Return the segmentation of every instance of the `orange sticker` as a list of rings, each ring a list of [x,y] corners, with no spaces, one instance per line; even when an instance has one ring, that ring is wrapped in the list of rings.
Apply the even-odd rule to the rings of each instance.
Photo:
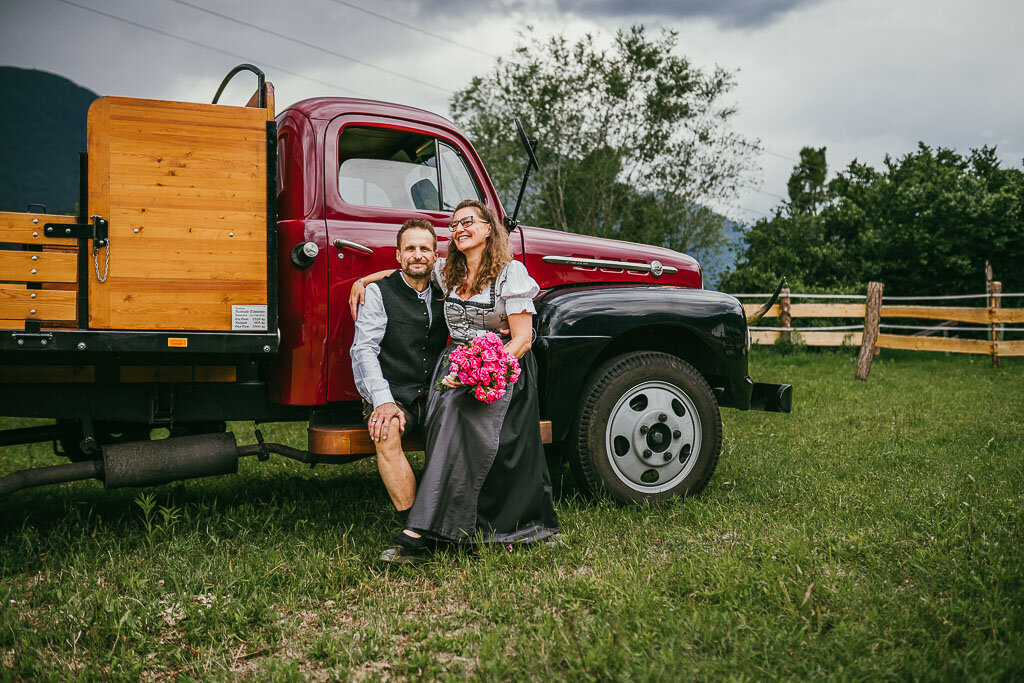
[[[188,338],[179,338],[169,337],[167,340],[168,347],[185,348],[188,346]]]

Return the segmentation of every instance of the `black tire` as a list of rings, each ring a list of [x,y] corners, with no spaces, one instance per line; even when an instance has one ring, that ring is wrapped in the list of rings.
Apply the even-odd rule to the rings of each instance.
[[[722,430],[719,408],[713,392],[701,373],[684,361],[669,354],[654,352],[637,352],[612,358],[597,369],[588,380],[581,395],[581,405],[570,437],[569,460],[582,489],[597,495],[609,495],[621,503],[654,502],[697,493],[703,489],[714,472],[720,453]]]

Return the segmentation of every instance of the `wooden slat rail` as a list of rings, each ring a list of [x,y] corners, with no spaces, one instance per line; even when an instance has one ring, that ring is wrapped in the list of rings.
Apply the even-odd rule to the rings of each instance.
[[[1024,323],[1024,308],[1005,308],[991,303],[988,307],[912,305],[884,305],[879,308],[879,317],[891,319],[916,319],[959,322],[987,326]],[[879,333],[875,348],[880,348],[992,355],[995,364],[999,356],[1024,356],[1024,340],[985,340]],[[788,318],[865,318],[867,305],[858,303],[812,303],[808,304],[791,304],[788,308]],[[837,346],[848,345],[861,346],[863,342],[862,330],[840,331],[798,331],[800,341],[808,346]],[[750,331],[752,344],[774,344],[789,333],[778,330],[766,330],[753,327]],[[775,305],[765,314],[764,318],[783,317],[782,327],[788,327],[782,305]],[[758,310],[759,304],[743,304],[744,312],[748,315]]]
[[[33,319],[55,321],[76,321],[76,292],[57,290],[29,290],[23,286],[13,285],[0,285],[0,319]]]
[[[375,453],[374,444],[365,425],[338,427],[309,427],[308,432],[308,447],[311,453],[326,455],[370,455]],[[421,436],[403,438],[403,448],[408,452],[423,450],[424,445]],[[550,421],[541,421],[540,426],[542,442],[549,445],[552,441],[552,429]]]
[[[0,329],[25,329],[26,321],[37,320],[44,324],[66,325],[77,320],[77,238],[45,238],[44,226],[48,223],[72,224],[78,222],[75,216],[9,212],[0,212],[0,244],[16,246],[0,250],[0,288]],[[42,289],[29,289],[28,283],[41,285]]]
[[[1005,309],[929,306],[883,306],[881,310],[881,316],[891,318],[911,318],[943,320],[982,324],[999,323],[1019,323],[1024,322],[1024,309]]]
[[[43,246],[77,246],[77,240],[73,238],[47,238],[43,236],[43,226],[47,223],[77,223],[77,218],[73,216],[39,214],[40,213],[22,213],[0,212],[0,243],[29,244]]]
[[[837,304],[791,304],[790,309],[792,318],[820,317],[825,318],[863,318],[865,311],[865,304],[839,303]],[[780,307],[777,303],[769,309],[763,317],[780,317]],[[760,304],[743,304],[745,314],[749,315],[755,312],[760,308]]]
[[[77,257],[76,253],[12,251],[0,251],[0,279],[7,281],[30,282],[53,282],[72,283],[77,281]]]
[[[1024,309],[997,309],[970,307],[919,306],[891,305],[881,307],[880,315],[884,318],[904,318],[945,320],[980,324],[1003,323],[1024,323]],[[863,318],[865,314],[865,304],[835,303],[831,304],[792,304],[791,309],[791,318]],[[776,305],[770,308],[763,317],[780,317],[780,307]],[[750,315],[758,310],[759,304],[743,304],[744,312]]]

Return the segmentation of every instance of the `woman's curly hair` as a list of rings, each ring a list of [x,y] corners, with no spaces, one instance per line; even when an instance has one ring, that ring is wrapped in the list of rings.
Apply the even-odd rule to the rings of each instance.
[[[455,212],[467,207],[473,208],[479,217],[490,224],[491,230],[487,237],[479,269],[469,287],[469,294],[477,294],[494,281],[513,257],[509,242],[508,231],[500,224],[494,211],[480,201],[468,199],[457,204]],[[468,264],[465,256],[458,248],[453,239],[449,243],[446,261],[442,271],[442,275],[446,290],[466,294],[464,286],[468,273]]]

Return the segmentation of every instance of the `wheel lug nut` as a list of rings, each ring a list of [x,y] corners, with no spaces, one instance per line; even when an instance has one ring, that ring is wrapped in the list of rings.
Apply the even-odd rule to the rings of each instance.
[[[645,449],[642,454],[645,459],[649,459],[652,455],[652,451],[649,449]]]
[[[677,430],[676,430],[674,431],[673,432],[673,438],[677,439],[681,437],[681,431]]]
[[[667,419],[667,415],[663,413],[660,413],[658,417],[658,421],[661,422],[665,422]]]
[[[667,462],[672,459],[673,455],[671,452],[666,451],[663,455],[663,459],[666,463]]]
[[[641,434],[645,434],[649,431],[649,427],[646,425],[642,425],[640,428],[640,432]]]

